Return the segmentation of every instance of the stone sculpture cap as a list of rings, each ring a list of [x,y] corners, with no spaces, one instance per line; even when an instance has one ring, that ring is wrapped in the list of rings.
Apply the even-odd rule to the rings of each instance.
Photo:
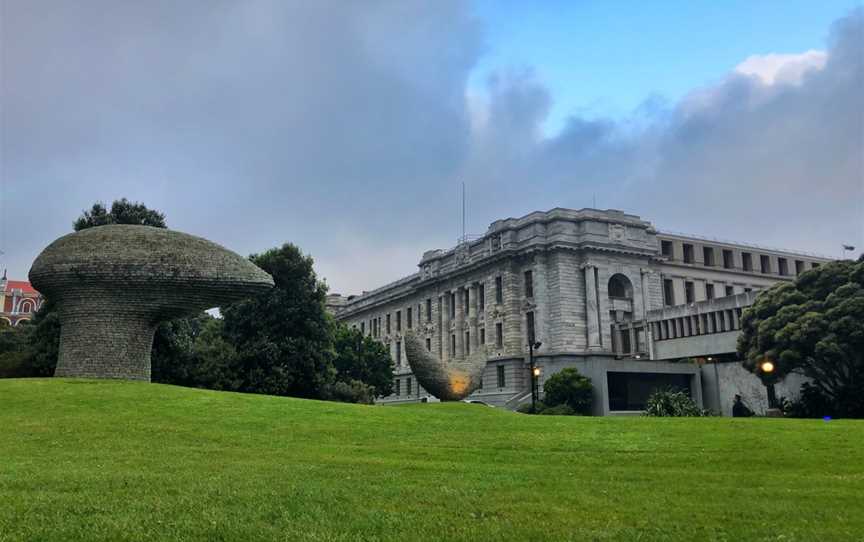
[[[119,296],[137,291],[141,304],[169,308],[176,303],[178,312],[187,313],[191,307],[207,308],[246,297],[273,287],[273,279],[265,272],[247,260],[217,244],[202,238],[167,229],[136,225],[107,225],[87,229],[61,237],[53,242],[38,256],[29,273],[31,284],[50,299],[59,301],[65,297],[81,295],[81,289],[96,289]]]

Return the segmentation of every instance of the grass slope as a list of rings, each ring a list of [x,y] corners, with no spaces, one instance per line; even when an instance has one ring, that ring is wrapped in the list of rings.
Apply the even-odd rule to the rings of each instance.
[[[0,381],[0,540],[239,540],[243,539],[292,540],[860,540],[864,532],[864,422],[754,419],[682,419],[531,417],[476,405],[444,404],[395,407],[365,406],[195,390],[154,384],[36,379]]]

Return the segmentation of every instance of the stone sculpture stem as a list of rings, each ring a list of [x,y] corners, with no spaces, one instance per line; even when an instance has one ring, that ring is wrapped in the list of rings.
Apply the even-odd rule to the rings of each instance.
[[[151,351],[154,337],[158,324],[148,311],[135,310],[131,300],[107,304],[103,298],[101,307],[93,307],[91,303],[68,303],[60,309],[62,321],[58,361],[55,376],[62,377],[107,378],[117,378],[149,381],[151,374]]]

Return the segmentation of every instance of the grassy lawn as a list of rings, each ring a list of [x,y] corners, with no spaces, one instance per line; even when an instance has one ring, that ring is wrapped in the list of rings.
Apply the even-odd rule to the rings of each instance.
[[[526,416],[477,405],[435,404],[394,407],[352,405],[207,391],[143,383],[36,379],[0,381],[0,540],[438,540],[864,540],[864,422],[839,420],[590,418]]]

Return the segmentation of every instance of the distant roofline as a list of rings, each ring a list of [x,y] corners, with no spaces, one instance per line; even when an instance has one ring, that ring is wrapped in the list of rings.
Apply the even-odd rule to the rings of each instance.
[[[657,236],[669,236],[721,243],[730,245],[747,247],[757,249],[796,255],[815,257],[827,260],[836,260],[836,258],[822,254],[807,251],[795,250],[766,246],[752,243],[747,243],[724,239],[698,235],[670,230],[658,230]]]

